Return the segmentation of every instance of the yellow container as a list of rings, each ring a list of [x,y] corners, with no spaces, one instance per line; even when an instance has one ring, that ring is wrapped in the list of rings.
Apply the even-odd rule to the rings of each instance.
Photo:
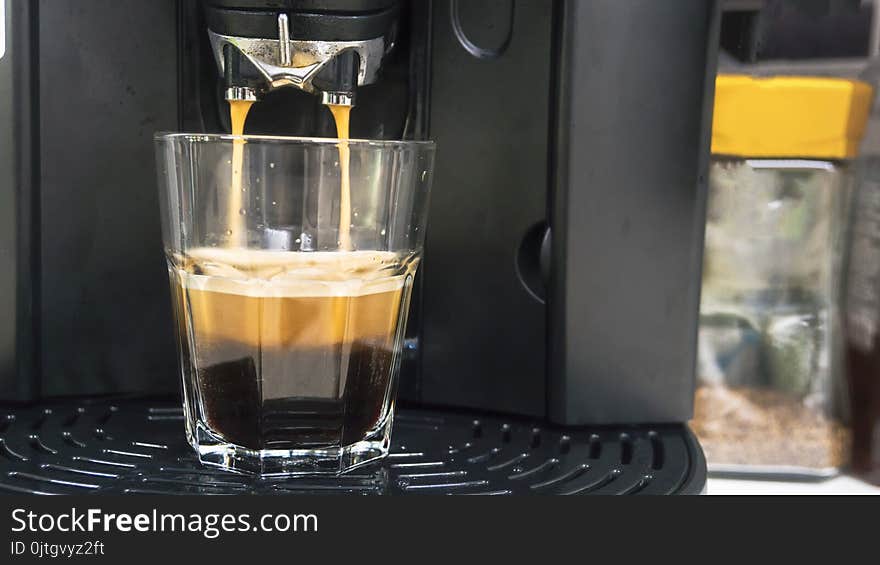
[[[848,461],[849,432],[839,414],[834,392],[843,388],[839,332],[840,244],[846,227],[848,194],[851,186],[850,160],[855,159],[868,120],[873,92],[868,83],[834,78],[786,77],[761,78],[723,74],[717,78],[703,273],[697,394],[692,425],[706,452],[710,471],[765,476],[826,477],[835,475]]]
[[[718,75],[717,80],[713,124],[712,153],[718,155],[764,158],[790,158],[847,159],[855,157],[864,131],[871,105],[872,87],[859,81],[831,78],[803,77],[793,76],[762,78],[739,75]]]

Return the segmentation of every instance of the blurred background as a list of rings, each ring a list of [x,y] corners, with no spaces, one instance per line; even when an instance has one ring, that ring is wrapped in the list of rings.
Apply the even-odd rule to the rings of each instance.
[[[874,100],[879,78],[880,16],[877,3],[870,0],[730,0],[723,4],[720,57],[716,91],[702,290],[695,416],[691,424],[706,452],[710,471],[709,492],[880,492],[880,449],[880,168],[880,125]]]

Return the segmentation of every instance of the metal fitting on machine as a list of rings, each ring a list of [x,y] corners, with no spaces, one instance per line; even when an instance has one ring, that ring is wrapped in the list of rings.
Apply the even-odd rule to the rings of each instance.
[[[256,101],[258,97],[254,88],[243,86],[231,86],[225,89],[225,99],[228,101]]]
[[[355,96],[353,92],[325,92],[327,91],[321,93],[322,103],[326,105],[331,105],[354,106]]]

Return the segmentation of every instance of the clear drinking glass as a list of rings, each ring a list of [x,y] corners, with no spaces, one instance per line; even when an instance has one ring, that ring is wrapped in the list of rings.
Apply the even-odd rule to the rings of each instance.
[[[388,451],[403,333],[413,280],[422,252],[434,154],[434,143],[187,134],[159,134],[156,142],[163,234],[177,327],[187,437],[203,463],[259,474],[337,474],[385,456]]]

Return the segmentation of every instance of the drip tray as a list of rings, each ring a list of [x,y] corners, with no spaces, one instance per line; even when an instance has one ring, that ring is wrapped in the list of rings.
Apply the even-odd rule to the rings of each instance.
[[[384,462],[337,478],[259,479],[201,466],[184,438],[182,408],[170,402],[124,401],[82,401],[47,404],[26,408],[0,408],[0,492],[46,494],[122,493],[163,494],[305,494],[309,493],[408,494],[698,494],[706,483],[706,464],[701,448],[685,425],[642,427],[560,428],[517,419],[430,410],[399,410],[394,427],[392,453]]]

